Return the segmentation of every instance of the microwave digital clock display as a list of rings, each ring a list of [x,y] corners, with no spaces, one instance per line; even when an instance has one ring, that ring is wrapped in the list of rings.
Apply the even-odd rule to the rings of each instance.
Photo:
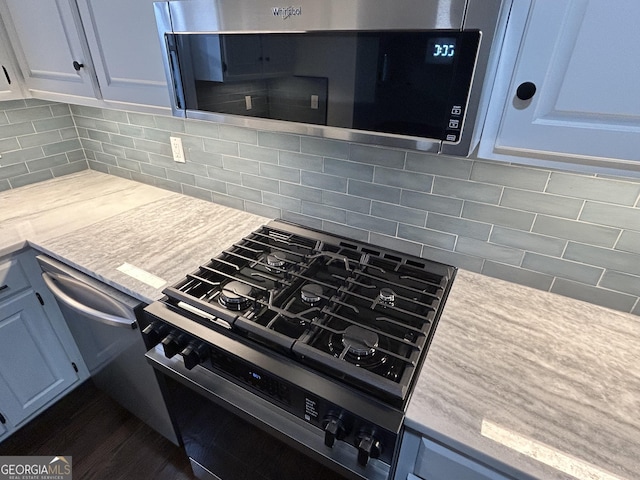
[[[439,37],[437,38],[431,38],[427,43],[427,49],[425,59],[426,64],[449,64],[453,62],[456,54],[456,37]]]

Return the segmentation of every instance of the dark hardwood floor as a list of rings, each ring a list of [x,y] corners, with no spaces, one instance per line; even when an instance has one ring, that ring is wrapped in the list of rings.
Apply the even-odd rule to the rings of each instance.
[[[174,445],[127,411],[88,381],[83,384],[0,444],[0,455],[64,455],[73,457],[73,479],[114,480],[189,480],[194,479],[187,456],[182,449]]]

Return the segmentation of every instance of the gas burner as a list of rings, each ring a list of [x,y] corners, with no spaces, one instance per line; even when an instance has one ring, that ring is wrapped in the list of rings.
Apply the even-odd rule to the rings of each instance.
[[[302,301],[308,304],[313,305],[317,304],[322,298],[323,290],[322,286],[317,284],[313,284],[309,283],[301,287],[300,294]]]
[[[395,292],[390,288],[381,288],[379,294],[379,300],[383,303],[393,306],[393,305],[395,301]]]
[[[273,272],[277,272],[281,269],[286,269],[287,267],[286,262],[288,257],[286,253],[281,251],[278,251],[267,254],[266,257],[267,269]]]
[[[251,303],[251,299],[249,298],[253,292],[253,288],[250,286],[238,281],[232,281],[223,286],[219,299],[219,303],[228,309],[238,311],[243,310],[249,307]]]
[[[335,333],[331,335],[328,345],[330,351],[335,357],[342,358],[348,362],[360,367],[372,370],[386,363],[388,359],[387,355],[378,349],[379,345],[380,339],[376,333],[357,325],[350,325],[345,329],[343,333]]]

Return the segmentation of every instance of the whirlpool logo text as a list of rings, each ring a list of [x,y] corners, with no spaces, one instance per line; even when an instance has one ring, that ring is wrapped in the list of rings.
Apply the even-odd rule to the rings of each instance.
[[[300,6],[297,7],[293,6],[286,7],[273,7],[272,11],[274,16],[282,18],[284,20],[288,19],[291,17],[298,16],[302,15],[302,7]]]

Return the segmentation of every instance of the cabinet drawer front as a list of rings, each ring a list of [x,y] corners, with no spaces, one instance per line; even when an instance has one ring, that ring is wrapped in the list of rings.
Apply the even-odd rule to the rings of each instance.
[[[21,266],[16,259],[8,260],[9,261],[0,262],[0,300],[1,300],[10,296],[29,286],[29,283],[25,274]]]

